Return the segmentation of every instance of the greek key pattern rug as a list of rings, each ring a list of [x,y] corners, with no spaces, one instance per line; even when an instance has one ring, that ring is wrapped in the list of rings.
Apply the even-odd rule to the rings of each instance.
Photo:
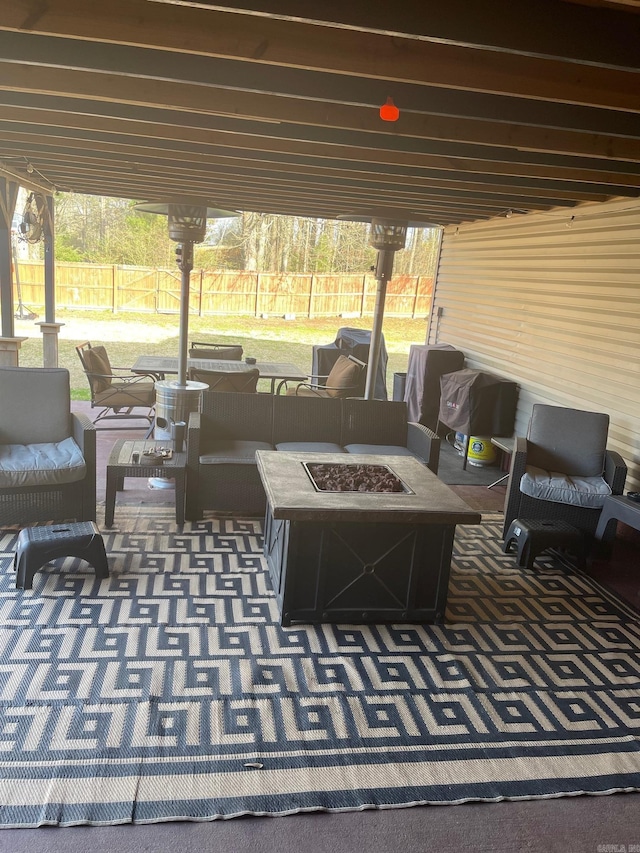
[[[513,555],[501,554],[499,515],[487,516],[482,526],[457,529],[447,620],[444,625],[308,626],[281,628],[262,553],[261,522],[211,518],[177,533],[171,508],[118,507],[115,528],[104,535],[112,576],[97,582],[89,565],[72,557],[50,563],[35,575],[32,591],[16,590],[12,561],[16,535],[0,533],[0,826],[14,827],[217,819],[243,815],[282,815],[311,810],[347,810],[640,790],[640,627],[636,613],[581,573],[565,572],[548,558],[536,572],[517,569]]]

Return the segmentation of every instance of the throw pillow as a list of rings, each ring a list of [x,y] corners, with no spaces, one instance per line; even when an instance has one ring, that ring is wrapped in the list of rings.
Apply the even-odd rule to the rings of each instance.
[[[83,357],[87,366],[88,371],[92,374],[89,379],[95,394],[108,389],[111,384],[111,378],[112,370],[106,350],[104,346],[98,345],[84,351]]]
[[[342,397],[355,395],[360,378],[362,369],[360,365],[346,357],[341,355],[334,364],[327,379],[327,394],[332,397]]]

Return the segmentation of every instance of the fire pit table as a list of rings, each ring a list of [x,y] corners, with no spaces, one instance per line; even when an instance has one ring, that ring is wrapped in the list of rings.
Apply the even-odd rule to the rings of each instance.
[[[437,622],[443,620],[446,604],[455,524],[479,524],[482,518],[414,457],[402,456],[296,453],[277,451],[256,451],[257,464],[267,498],[264,538],[264,551],[281,615],[281,624],[331,622],[356,623],[407,622]],[[363,466],[375,466],[401,482],[400,491],[331,491],[327,487],[328,476],[313,478],[312,472],[318,465],[326,476],[326,466],[349,466],[344,475],[332,477],[342,488],[350,479],[362,490]]]

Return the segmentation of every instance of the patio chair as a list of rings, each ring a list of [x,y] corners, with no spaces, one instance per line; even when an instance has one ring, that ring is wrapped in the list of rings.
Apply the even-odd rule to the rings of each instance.
[[[327,377],[310,376],[307,380],[286,391],[287,395],[294,396],[340,397],[339,398],[362,396],[364,389],[364,384],[367,364],[351,355],[346,356],[340,355],[331,370]],[[324,379],[326,384],[320,384],[319,379]]]
[[[130,427],[104,426],[102,422],[113,420],[146,420],[149,426],[147,435],[150,435],[154,421],[155,387],[154,376],[142,374],[132,374],[129,368],[112,367],[104,345],[93,346],[88,341],[75,347],[89,383],[91,394],[91,407],[100,409],[93,422],[96,428],[107,429],[130,428]],[[146,413],[135,412],[134,409],[147,409]]]
[[[190,341],[189,357],[193,358],[210,359],[241,360],[243,355],[243,347],[240,345],[235,345],[224,343]]]
[[[620,454],[606,449],[609,421],[607,414],[539,404],[534,404],[526,438],[516,437],[513,451],[505,501],[503,539],[507,534],[513,519],[562,520],[577,528],[590,537],[594,534],[605,499],[610,494],[622,494],[626,477],[627,468]]]
[[[217,371],[207,370],[190,367],[188,371],[188,379],[207,384],[210,391],[219,392],[234,392],[253,393],[257,392],[257,382],[259,378],[259,368],[249,368],[239,371]]]
[[[86,415],[71,413],[69,371],[62,368],[36,368],[0,367],[0,522],[0,526],[27,525],[34,522],[96,521],[96,435],[94,426]]]

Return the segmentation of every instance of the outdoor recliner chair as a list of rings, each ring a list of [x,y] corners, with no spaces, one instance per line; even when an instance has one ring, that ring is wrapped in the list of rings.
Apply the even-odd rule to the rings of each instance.
[[[188,379],[207,384],[210,391],[219,392],[232,392],[255,393],[257,389],[257,382],[259,378],[259,368],[253,368],[237,371],[213,371],[189,367],[188,372]]]
[[[96,521],[96,436],[94,427],[87,415],[71,413],[69,371],[62,368],[36,368],[0,367],[0,522],[0,526],[28,525],[32,522]]]
[[[190,341],[189,358],[212,359],[237,360],[241,360],[243,355],[243,347],[240,345],[234,345],[223,343]]]
[[[340,355],[327,377],[320,377],[310,376],[306,382],[297,384],[295,388],[288,389],[286,393],[290,396],[302,396],[335,397],[341,398],[362,396],[364,389],[363,387],[367,365],[363,362],[351,355],[346,356]],[[324,384],[319,383],[319,379],[324,379]]]
[[[514,519],[564,520],[590,537],[594,534],[605,499],[610,494],[618,495],[623,493],[627,468],[620,454],[606,449],[609,421],[607,414],[539,404],[534,404],[526,438],[516,436],[505,501],[503,539]]]
[[[112,366],[104,346],[93,346],[88,341],[75,347],[88,380],[91,392],[91,407],[100,409],[94,420],[95,427],[104,429],[133,428],[105,426],[101,422],[111,420],[146,420],[149,426],[149,435],[154,422],[155,388],[154,377],[143,374],[132,374],[129,368],[120,368]],[[133,410],[142,408],[147,410],[141,413]]]

